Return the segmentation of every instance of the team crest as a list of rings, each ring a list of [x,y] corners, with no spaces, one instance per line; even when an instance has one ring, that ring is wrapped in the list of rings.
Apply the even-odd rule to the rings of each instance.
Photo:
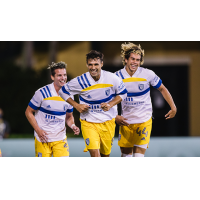
[[[85,141],[88,146],[90,142],[88,137]]]
[[[67,109],[67,105],[64,105],[64,111],[68,110]]]
[[[142,90],[144,89],[144,84],[139,84],[138,87],[141,91]]]
[[[109,89],[105,91],[105,93],[108,97],[110,93],[110,89]]]
[[[38,152],[38,157],[42,157],[42,153]]]

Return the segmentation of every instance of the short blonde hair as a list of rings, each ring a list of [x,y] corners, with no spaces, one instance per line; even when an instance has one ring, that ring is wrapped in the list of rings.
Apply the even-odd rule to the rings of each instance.
[[[144,49],[142,49],[140,44],[138,45],[128,42],[130,43],[126,44],[126,42],[123,44],[121,44],[121,49],[122,49],[121,53],[121,57],[124,59],[122,61],[124,66],[125,64],[126,66],[125,59],[129,60],[127,59],[130,57],[130,53],[135,53],[141,56],[140,62],[141,66],[144,62]]]

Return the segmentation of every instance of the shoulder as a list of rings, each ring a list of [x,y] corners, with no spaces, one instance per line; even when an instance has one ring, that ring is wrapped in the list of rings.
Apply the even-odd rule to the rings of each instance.
[[[108,71],[103,70],[104,76],[105,76],[109,78],[118,79],[119,77],[115,74],[117,73],[113,73]]]
[[[139,71],[140,69],[140,73],[141,73],[147,76],[148,77],[154,76],[155,75],[154,71],[146,68],[140,67]]]

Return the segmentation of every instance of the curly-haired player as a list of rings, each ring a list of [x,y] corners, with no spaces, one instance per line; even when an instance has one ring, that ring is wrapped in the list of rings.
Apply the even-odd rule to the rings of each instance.
[[[144,68],[140,67],[144,62],[144,50],[138,45],[131,43],[125,43],[121,45],[121,54],[123,61],[124,68],[114,73],[122,79],[125,85],[128,92],[127,94],[127,98],[121,102],[122,108],[122,115],[116,117],[116,123],[120,124],[118,143],[120,147],[122,157],[132,157],[132,153],[134,157],[143,157],[148,146],[150,140],[150,136],[152,127],[152,105],[150,95],[150,85],[159,90],[169,105],[171,109],[165,116],[167,120],[168,119],[172,118],[176,115],[177,110],[171,95],[167,89],[162,83],[161,79],[151,70]]]
[[[35,143],[35,157],[50,157],[53,155],[54,157],[69,156],[69,149],[67,141],[66,133],[66,129],[65,122],[73,130],[75,135],[78,135],[80,131],[78,127],[74,123],[73,111],[73,107],[65,101],[60,97],[58,92],[67,81],[66,64],[62,61],[57,63],[53,63],[47,68],[51,70],[51,78],[54,82],[41,88],[36,91],[34,95],[30,101],[26,110],[25,114],[29,122],[34,129]]]

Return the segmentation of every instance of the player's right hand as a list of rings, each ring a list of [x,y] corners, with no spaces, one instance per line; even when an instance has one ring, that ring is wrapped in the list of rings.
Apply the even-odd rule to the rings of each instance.
[[[47,135],[48,135],[45,131],[40,129],[41,130],[37,131],[38,136],[39,136],[41,142],[43,143],[47,143],[48,139]]]
[[[129,126],[129,122],[128,124],[125,120],[128,120],[122,116],[118,115],[117,115],[115,119],[116,123],[121,126]]]
[[[85,104],[77,104],[79,105],[75,108],[81,113],[88,111],[88,110],[90,106],[89,106]]]

